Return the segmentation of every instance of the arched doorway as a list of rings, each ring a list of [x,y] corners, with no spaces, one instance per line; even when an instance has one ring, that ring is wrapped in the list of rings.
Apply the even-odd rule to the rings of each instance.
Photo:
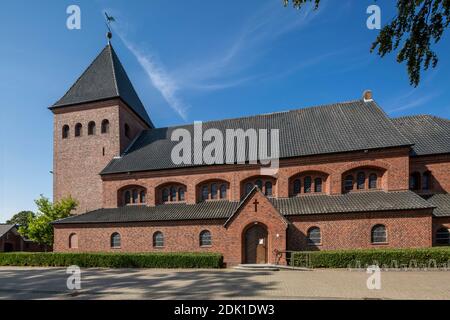
[[[267,241],[268,237],[268,232],[266,227],[262,224],[257,223],[247,228],[244,232],[243,250],[244,254],[244,263],[251,264],[263,264],[267,263],[267,257],[268,245]]]

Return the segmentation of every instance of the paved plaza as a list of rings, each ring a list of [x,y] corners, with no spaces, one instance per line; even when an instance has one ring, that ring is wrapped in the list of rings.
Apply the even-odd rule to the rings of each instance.
[[[240,271],[232,269],[210,270],[164,269],[81,269],[81,289],[74,292],[67,289],[67,279],[66,268],[0,267],[0,299],[450,299],[450,271],[382,271],[381,276],[381,290],[368,290],[366,283],[369,275],[362,271],[336,270],[318,270],[304,271],[292,270],[270,271]]]

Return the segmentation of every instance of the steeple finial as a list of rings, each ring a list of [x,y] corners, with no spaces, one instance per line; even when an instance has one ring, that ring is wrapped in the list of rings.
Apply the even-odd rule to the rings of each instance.
[[[106,17],[106,25],[108,30],[107,35],[108,43],[109,45],[112,37],[112,33],[110,25],[111,22],[115,22],[115,18],[113,16],[109,16],[106,11],[104,13]]]

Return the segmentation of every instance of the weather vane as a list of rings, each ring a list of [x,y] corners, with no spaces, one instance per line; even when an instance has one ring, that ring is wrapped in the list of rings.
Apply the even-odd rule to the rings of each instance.
[[[106,25],[108,30],[107,35],[108,40],[108,44],[110,44],[110,41],[112,37],[111,25],[110,27],[111,22],[115,22],[115,18],[113,17],[108,15],[106,11],[104,13],[106,17]]]

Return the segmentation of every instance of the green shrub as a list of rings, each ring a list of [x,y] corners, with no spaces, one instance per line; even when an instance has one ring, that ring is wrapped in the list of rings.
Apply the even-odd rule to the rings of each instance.
[[[96,267],[119,268],[218,268],[222,267],[223,261],[222,255],[217,253],[30,253],[19,252],[15,253],[0,253],[0,266],[65,266],[76,265],[80,267]]]
[[[377,249],[345,250],[328,251],[298,252],[292,253],[290,261],[290,265],[299,267],[322,268],[346,268],[350,267],[354,268],[361,267],[365,267],[369,265],[377,265],[383,268],[422,267],[430,267],[447,265],[450,269],[450,247],[411,249]]]

